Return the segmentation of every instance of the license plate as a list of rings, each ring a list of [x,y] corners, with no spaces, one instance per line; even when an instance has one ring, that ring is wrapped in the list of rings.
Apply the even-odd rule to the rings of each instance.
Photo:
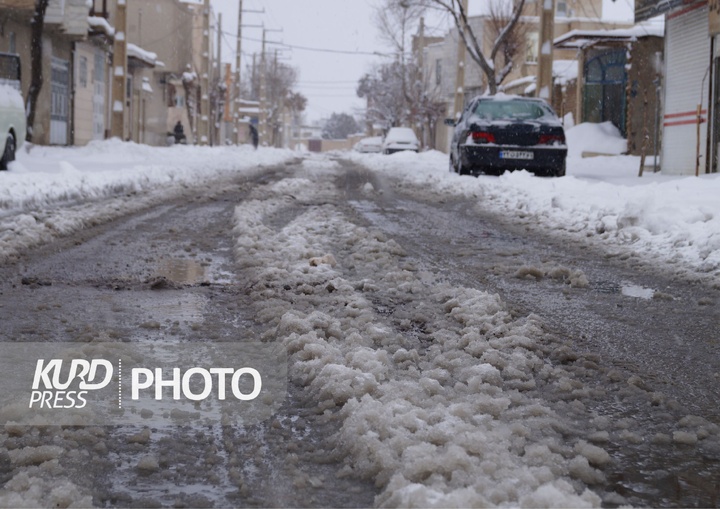
[[[534,159],[534,153],[531,151],[526,151],[504,150],[506,151],[501,151],[499,155],[501,159],[513,159],[530,160]]]

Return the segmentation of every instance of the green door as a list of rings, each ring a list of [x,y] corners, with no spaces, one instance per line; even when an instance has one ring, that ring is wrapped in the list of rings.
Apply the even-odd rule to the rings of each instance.
[[[626,88],[627,84],[626,59],[626,49],[614,49],[595,55],[585,63],[584,72],[583,116],[585,122],[599,123],[609,121],[619,129],[623,136],[626,136]]]

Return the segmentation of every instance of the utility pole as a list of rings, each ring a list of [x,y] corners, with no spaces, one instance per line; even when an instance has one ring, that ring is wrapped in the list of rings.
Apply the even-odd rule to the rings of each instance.
[[[241,98],[241,66],[242,44],[242,29],[245,27],[262,28],[262,25],[243,25],[243,12],[254,13],[264,13],[264,10],[243,10],[243,0],[239,0],[238,13],[238,22],[236,48],[236,58],[235,89],[234,98],[236,115],[234,126],[235,140],[236,144],[240,144],[240,135],[238,130],[239,122],[242,117],[242,108],[243,106]]]
[[[231,98],[232,98],[232,67],[230,63],[226,63],[224,76],[225,84],[225,96],[223,120],[224,128],[223,130],[224,138],[221,143],[226,144],[232,139],[229,130],[232,125],[234,128],[237,124],[233,122]]]
[[[217,30],[217,62],[216,66],[217,72],[217,77],[221,79],[222,71],[221,69],[222,65],[222,13],[218,13]]]
[[[555,0],[543,0],[541,3],[540,27],[538,59],[538,72],[536,82],[536,96],[550,102],[552,101],[552,95],[553,81],[552,77],[553,57],[554,26],[555,6]]]
[[[223,144],[220,139],[222,131],[220,120],[221,116],[220,111],[220,106],[222,97],[220,94],[220,84],[222,81],[222,13],[218,13],[218,17],[216,29],[217,31],[217,49],[216,62],[213,68],[213,78],[212,82],[214,102],[212,110],[211,124],[210,129],[212,134],[211,141],[212,145]]]
[[[262,41],[262,45],[260,61],[260,79],[259,102],[259,135],[260,143],[263,147],[267,145],[267,100],[265,86],[266,88],[266,30],[263,28]]]
[[[116,32],[113,49],[113,73],[112,96],[113,102],[111,124],[111,136],[125,140],[125,122],[127,75],[127,9],[126,0],[118,0],[116,10],[115,23]]]
[[[276,109],[276,115],[274,119],[271,127],[273,146],[279,147],[278,142],[279,131],[278,126],[277,109],[282,107],[280,103],[282,102],[281,98],[277,97],[273,97]],[[274,51],[274,56],[273,71],[272,75],[277,79],[278,73],[278,52],[277,47]],[[276,86],[275,95],[278,91]]]
[[[241,64],[242,42],[242,26],[243,4],[243,0],[239,0],[238,15],[237,40],[236,43],[236,61],[235,92],[234,97],[236,112],[236,117],[233,123],[234,138],[236,144],[240,144],[240,137],[238,129],[238,124],[241,117]]]
[[[419,24],[419,33],[417,53],[418,73],[418,77],[421,81],[423,89],[426,87],[424,77],[425,73],[424,66],[424,61],[425,33],[425,24],[424,17],[421,17]],[[421,118],[414,127],[415,131],[420,133],[420,139],[424,147],[428,146],[428,141],[426,136],[424,119]]]
[[[259,93],[260,97],[259,114],[259,141],[262,146],[267,146],[269,133],[268,124],[268,114],[267,81],[266,34],[268,32],[281,32],[283,29],[267,29],[263,28],[262,45],[260,68],[260,89]],[[275,65],[278,65],[276,60]]]
[[[458,42],[457,65],[456,80],[454,104],[453,117],[456,122],[459,119],[464,107],[465,64],[466,60],[466,49],[464,41],[459,29],[458,30]],[[462,0],[462,8],[466,18],[467,18],[468,6],[468,0]]]
[[[198,131],[200,145],[208,145],[209,141],[209,90],[210,46],[209,27],[210,7],[209,0],[204,0],[202,15],[203,15],[202,59],[201,78],[200,82],[201,86],[201,92],[200,119]]]

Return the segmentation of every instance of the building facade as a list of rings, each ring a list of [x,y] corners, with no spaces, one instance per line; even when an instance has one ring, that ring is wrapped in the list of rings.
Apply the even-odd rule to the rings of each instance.
[[[540,1],[531,1],[526,3],[517,27],[518,36],[524,43],[524,47],[517,52],[512,69],[500,86],[500,91],[534,96],[536,78],[538,70]],[[441,41],[426,45],[423,51],[423,60],[425,81],[447,104],[448,118],[453,116],[454,97],[456,88],[458,53],[458,31],[453,27]],[[606,22],[602,20],[602,1],[557,0],[554,28],[555,38],[574,30],[591,30],[629,27],[628,23]],[[569,83],[567,68],[577,59],[578,53],[575,48],[554,50],[554,59],[562,63],[563,72],[559,72],[560,66],[553,66],[553,73],[556,78],[552,103],[561,115],[570,114],[572,119],[577,117],[577,103],[574,84]],[[497,22],[491,14],[469,17],[469,22],[484,52],[487,56],[498,33]],[[487,90],[487,79],[480,68],[468,55],[465,62],[464,83],[461,87],[465,97],[465,102]],[[437,126],[435,148],[447,152],[452,129],[442,124]],[[574,69],[569,69],[571,77],[578,75]],[[496,68],[501,66],[496,61]]]
[[[636,20],[644,20],[659,15],[665,15],[665,38],[663,76],[663,103],[664,108],[662,125],[663,139],[660,161],[661,171],[666,174],[679,175],[689,175],[717,172],[720,148],[720,8],[716,2],[667,0],[660,1],[637,0],[635,10]]]
[[[117,68],[122,68],[126,78],[126,95],[122,100],[124,126],[123,139],[154,145],[165,145],[175,123],[180,119],[191,143],[197,128],[201,101],[200,82],[203,59],[212,57],[212,46],[209,53],[202,50],[205,16],[204,6],[179,0],[127,0],[127,22],[125,27],[116,27],[117,0],[51,0],[46,13],[43,37],[43,84],[37,106],[32,140],[38,144],[63,145],[80,145],[109,137],[113,112],[112,83]],[[35,0],[0,0],[0,51],[17,53],[22,61],[22,95],[27,99],[31,77],[31,22],[35,7]],[[113,46],[120,31],[127,36],[127,62],[114,62]]]

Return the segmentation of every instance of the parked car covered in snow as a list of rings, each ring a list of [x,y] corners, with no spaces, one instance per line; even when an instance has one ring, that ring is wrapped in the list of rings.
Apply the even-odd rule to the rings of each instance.
[[[500,94],[495,96],[482,96],[472,99],[458,121],[446,120],[446,124],[455,126],[450,149],[450,169],[462,175],[477,175],[481,173],[496,175],[509,171],[524,169],[538,175],[565,176],[567,148],[563,124],[548,103],[541,99]]]
[[[0,170],[6,170],[9,163],[15,160],[15,152],[23,143],[26,131],[26,119],[24,103],[20,90],[20,60],[18,55],[6,53],[0,53]]]
[[[382,148],[382,152],[385,154],[391,154],[396,152],[409,150],[417,152],[420,147],[420,143],[412,129],[407,127],[392,127],[383,139]]]
[[[354,147],[354,150],[361,153],[380,153],[382,150],[382,137],[367,137],[369,138],[364,138],[357,142]]]

